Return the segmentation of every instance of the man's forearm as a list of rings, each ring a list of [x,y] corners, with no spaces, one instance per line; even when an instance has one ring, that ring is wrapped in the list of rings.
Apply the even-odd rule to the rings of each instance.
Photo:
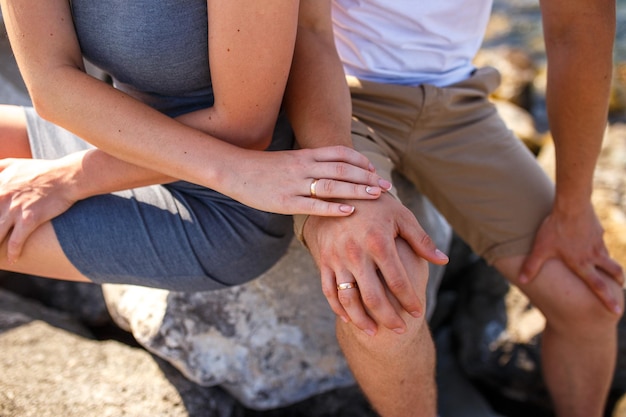
[[[567,5],[558,0],[544,0],[542,5],[548,62],[548,79],[547,102],[550,127],[556,146],[557,170],[556,178],[557,188],[556,207],[570,210],[590,200],[593,175],[607,121],[608,109],[608,98],[611,80],[615,14],[610,1],[602,0],[594,2],[575,0]]]
[[[301,147],[310,148],[333,145],[352,146],[350,138],[351,112],[351,102],[341,63],[335,49],[330,12],[330,1],[326,0],[301,0],[300,20],[293,62],[285,96],[285,105],[298,142]]]

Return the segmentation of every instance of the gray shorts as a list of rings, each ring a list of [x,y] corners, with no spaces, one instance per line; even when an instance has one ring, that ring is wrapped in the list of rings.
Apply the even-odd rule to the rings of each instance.
[[[145,187],[93,197],[78,202],[67,211],[51,222],[65,254],[79,271],[96,283],[116,283],[138,285],[180,291],[206,291],[243,283],[257,277],[272,266],[286,251],[293,234],[291,216],[272,214],[247,207],[218,192],[180,180],[170,184]],[[52,159],[92,147],[71,133],[40,118],[32,108],[25,108],[33,158]],[[293,136],[287,122],[280,121],[270,150],[287,149],[293,147]]]

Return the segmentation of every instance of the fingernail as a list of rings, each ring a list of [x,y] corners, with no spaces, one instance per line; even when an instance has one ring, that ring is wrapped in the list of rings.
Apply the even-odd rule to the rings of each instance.
[[[371,172],[375,172],[376,170],[375,166],[370,162],[369,165],[369,169]]]
[[[374,336],[376,332],[374,330],[370,329],[367,329],[363,331],[369,336]]]
[[[622,310],[620,306],[618,305],[614,305],[614,309],[613,307],[615,313],[619,315],[621,315],[622,314]]]
[[[341,320],[345,323],[347,323],[345,324],[349,323],[349,319],[348,318],[344,316],[340,316]]]
[[[405,329],[403,328],[397,328],[392,330],[394,331],[394,332],[398,334],[403,334],[405,333]]]
[[[344,205],[340,205],[339,210],[345,213],[353,213],[355,209],[355,207],[354,206]]]
[[[528,278],[525,274],[521,274],[519,277],[519,281],[521,284],[525,284],[528,283]]]
[[[377,187],[367,186],[366,188],[366,192],[371,195],[379,195],[380,193],[380,189]]]
[[[412,317],[417,318],[421,317],[422,315],[421,311],[414,311],[410,313]]]
[[[378,182],[381,188],[386,189],[384,190],[389,190],[393,187],[392,186],[391,182],[381,178]]]
[[[436,249],[435,252],[436,256],[440,259],[445,260],[449,260],[448,256],[445,253],[438,249]]]

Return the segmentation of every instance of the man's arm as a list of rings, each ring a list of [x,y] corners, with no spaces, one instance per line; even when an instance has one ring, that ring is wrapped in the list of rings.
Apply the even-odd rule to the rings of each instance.
[[[379,324],[402,333],[406,326],[387,297],[395,297],[405,310],[416,316],[423,314],[423,308],[411,282],[410,271],[406,271],[398,256],[395,239],[399,237],[404,238],[418,255],[432,262],[445,263],[448,258],[437,250],[433,242],[419,225],[413,215],[398,201],[387,194],[364,205],[357,201],[349,201],[357,209],[347,222],[336,222],[318,217],[309,217],[303,226],[306,243],[320,270],[323,290],[334,312],[345,321],[350,321],[369,334],[374,334]],[[293,63],[285,99],[285,104],[299,143],[303,148],[337,144],[351,146],[351,102],[342,67],[335,49],[330,16],[330,1],[301,0],[300,20]],[[358,282],[358,289],[337,291],[337,283]],[[390,188],[391,183],[380,183],[383,189]]]
[[[615,0],[542,0],[541,4],[548,65],[547,108],[550,126],[556,149],[556,197],[552,211],[543,224],[537,236],[533,250],[523,267],[521,281],[526,282],[533,278],[546,260],[550,258],[561,258],[598,296],[613,311],[617,302],[609,297],[605,283],[598,271],[606,273],[619,283],[623,282],[622,268],[609,256],[603,240],[603,230],[596,216],[591,203],[593,176],[607,122],[608,108],[608,97],[611,83],[613,44],[615,33]]]

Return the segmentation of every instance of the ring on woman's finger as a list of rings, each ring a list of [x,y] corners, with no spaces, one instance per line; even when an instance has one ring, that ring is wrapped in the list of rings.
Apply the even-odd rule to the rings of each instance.
[[[310,185],[310,197],[315,198],[317,197],[316,191],[316,187],[318,182],[318,179],[314,179]]]
[[[348,282],[346,283],[341,283],[337,285],[337,290],[341,290],[354,289],[352,288],[357,289],[358,287],[358,286],[356,282]]]

